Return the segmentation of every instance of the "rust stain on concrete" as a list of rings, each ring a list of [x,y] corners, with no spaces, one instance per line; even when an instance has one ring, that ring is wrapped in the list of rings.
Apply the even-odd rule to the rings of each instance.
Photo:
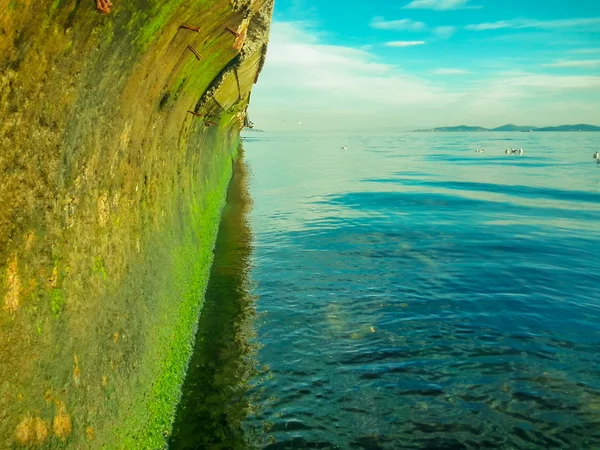
[[[21,286],[18,274],[18,262],[16,253],[15,252],[8,265],[6,275],[6,285],[7,291],[4,298],[4,309],[10,313],[14,313],[19,309],[20,303],[20,292]]]
[[[26,251],[30,251],[33,246],[35,239],[35,234],[33,231],[29,231],[31,232],[26,233],[25,238],[25,247]]]
[[[76,385],[79,385],[80,383],[80,372],[79,363],[77,355],[74,355],[74,361],[73,378]]]
[[[53,288],[57,288],[58,286],[58,266],[56,265],[53,269],[51,277],[48,280],[49,285]]]
[[[248,26],[250,22],[250,18],[245,18],[235,32],[239,33],[238,34],[233,46],[237,51],[241,50],[245,42],[247,36]]]
[[[67,412],[65,404],[57,399],[56,404],[57,412],[54,418],[53,423],[53,429],[54,433],[61,441],[65,442],[71,433],[72,429],[72,423],[70,415]]]
[[[108,194],[105,192],[100,195],[97,200],[97,205],[99,221],[101,226],[107,225],[109,216],[109,207]]]
[[[46,421],[38,417],[26,416],[17,426],[15,432],[15,440],[21,445],[38,446],[44,443],[48,437],[48,425]]]

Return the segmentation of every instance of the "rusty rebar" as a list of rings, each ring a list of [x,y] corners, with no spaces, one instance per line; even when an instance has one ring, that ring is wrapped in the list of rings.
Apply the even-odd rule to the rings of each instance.
[[[237,38],[241,37],[240,36],[240,32],[239,34],[237,31],[235,31],[228,27],[224,28]]]
[[[201,58],[200,54],[190,45],[188,45],[187,48],[188,49],[194,54],[197,59],[198,60],[202,59]]]
[[[200,32],[200,28],[188,25],[180,25],[179,27],[181,30],[181,28],[197,32]]]
[[[196,112],[188,110],[187,112],[195,116],[196,117],[198,117],[204,120],[205,120],[205,117],[202,115]]]

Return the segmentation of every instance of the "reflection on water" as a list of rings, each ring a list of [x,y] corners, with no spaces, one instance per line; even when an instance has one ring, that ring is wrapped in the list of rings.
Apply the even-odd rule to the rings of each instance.
[[[250,186],[253,202],[248,221],[235,227],[246,239],[220,237],[217,255],[229,255],[210,283],[219,295],[219,302],[208,301],[202,316],[198,344],[171,448],[360,449],[600,449],[600,257],[600,172],[590,156],[600,144],[600,134],[575,133],[436,133],[359,136],[262,134],[246,142],[246,161],[252,173]],[[525,156],[503,156],[505,147],[525,147]],[[255,336],[245,329],[241,324],[254,324]],[[252,251],[249,255],[248,226],[252,231]],[[258,373],[256,367],[269,367],[268,373]],[[485,154],[475,154],[475,148],[486,148]],[[348,151],[339,147],[350,142]]]
[[[247,394],[249,382],[257,372],[254,357],[257,345],[251,343],[255,311],[254,299],[249,292],[250,287],[248,278],[250,271],[251,234],[247,221],[247,211],[249,204],[246,175],[241,157],[235,162],[234,177],[230,186],[215,249],[215,257],[207,290],[205,302],[199,322],[194,354],[191,360],[169,447],[173,449],[228,449],[245,448],[247,437],[242,428],[242,424],[251,408],[251,396]]]
[[[250,416],[244,427],[262,432],[263,448],[410,449],[481,449],[600,448],[600,257],[600,195],[597,189],[600,173],[590,156],[600,143],[600,134],[428,134],[410,133],[386,136],[318,136],[264,135],[246,146],[253,175],[251,225],[254,235],[253,272],[261,317],[257,331],[260,364],[269,364],[272,378],[264,381],[260,410]],[[504,149],[516,138],[527,152],[521,157],[504,156]],[[349,150],[340,150],[340,143],[349,143]],[[475,154],[475,148],[486,148],[485,154]]]

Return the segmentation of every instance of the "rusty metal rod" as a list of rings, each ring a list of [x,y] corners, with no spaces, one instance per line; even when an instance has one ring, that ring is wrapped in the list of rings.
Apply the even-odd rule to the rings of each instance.
[[[188,45],[187,48],[188,49],[194,54],[197,59],[198,60],[202,59],[201,58],[200,54],[190,45]]]
[[[188,25],[180,25],[179,28],[187,29],[192,31],[199,32],[200,30],[200,28]]]
[[[240,37],[240,33],[239,33],[236,31],[235,31],[228,27],[225,28],[225,29],[238,38]]]

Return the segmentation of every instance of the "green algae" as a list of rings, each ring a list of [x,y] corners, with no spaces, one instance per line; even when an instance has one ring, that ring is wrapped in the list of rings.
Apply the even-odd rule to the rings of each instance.
[[[171,0],[162,3],[156,2],[154,3],[153,8],[156,12],[150,14],[151,19],[146,21],[137,35],[136,43],[142,47],[146,47],[151,41],[155,39],[160,30],[165,27],[165,26],[173,16],[177,8],[182,2],[182,0]]]
[[[228,0],[199,1],[189,5],[175,0],[166,5],[124,2],[107,17],[84,3],[46,0],[43,4],[13,6],[19,10],[0,36],[0,64],[8,69],[0,74],[0,142],[7,150],[0,158],[3,187],[0,191],[0,276],[4,284],[0,293],[0,325],[5,343],[0,349],[0,410],[6,419],[0,422],[0,448],[39,446],[46,448],[162,448],[170,428],[208,278],[217,228],[241,125],[238,115],[247,106],[243,102],[211,118],[217,125],[210,127],[188,114],[221,71],[237,56],[229,33],[207,34],[241,20]],[[198,34],[177,32],[178,22],[211,23]],[[206,59],[199,62],[185,49],[191,41]],[[48,11],[55,5],[51,15],[38,14],[40,9]],[[35,426],[48,432],[36,434]]]
[[[58,288],[50,291],[50,307],[53,315],[57,318],[59,317],[65,303],[65,298],[63,290]]]
[[[250,263],[251,237],[246,214],[250,204],[247,193],[246,174],[242,158],[238,157],[234,164],[234,174],[227,193],[227,201],[219,229],[215,251],[215,256],[211,271],[193,354],[183,388],[183,393],[168,448],[208,448],[221,449],[248,448],[248,442],[242,427],[242,422],[253,407],[251,397],[247,394],[250,378],[257,372],[254,358],[257,347],[251,343],[252,325],[255,313],[246,272]]]
[[[96,256],[94,259],[94,266],[93,271],[99,275],[105,280],[107,280],[108,276],[104,264],[103,258],[100,256]]]
[[[202,305],[202,299],[206,288],[218,226],[220,214],[224,203],[226,188],[231,176],[231,159],[222,162],[223,166],[220,178],[206,195],[202,203],[198,203],[190,208],[192,227],[197,232],[188,236],[185,243],[179,245],[172,256],[170,271],[178,284],[164,287],[164,291],[174,287],[181,299],[181,303],[175,308],[169,310],[153,328],[158,332],[153,336],[147,352],[147,357],[155,362],[154,367],[148,367],[146,375],[141,377],[152,379],[150,390],[139,394],[141,398],[134,402],[135,407],[125,421],[117,428],[115,448],[162,448],[165,439],[169,434],[187,365],[192,349],[191,341]],[[157,292],[156,296],[166,303],[172,297],[166,292]]]
[[[53,4],[51,6],[50,10],[52,11],[60,7],[61,4],[63,0],[54,0]]]

